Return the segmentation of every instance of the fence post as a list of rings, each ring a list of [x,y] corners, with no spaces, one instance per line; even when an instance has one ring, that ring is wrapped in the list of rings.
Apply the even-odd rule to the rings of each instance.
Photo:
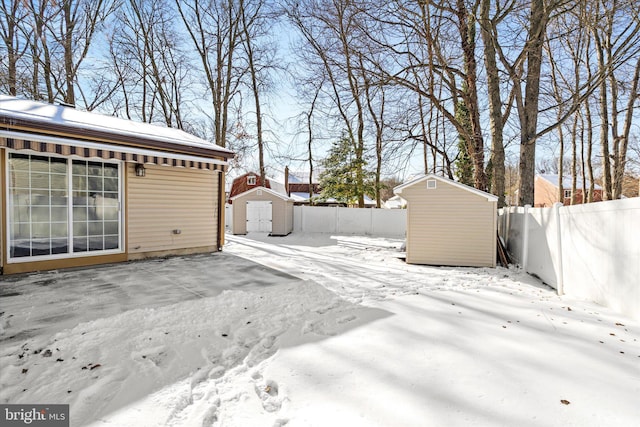
[[[374,230],[374,224],[373,213],[375,208],[369,208],[370,213],[369,230],[369,235],[374,235],[373,228]]]
[[[505,212],[507,216],[506,221],[504,233],[504,242],[506,247],[508,248],[509,244],[510,236],[510,225],[511,221],[512,207],[507,207]]]
[[[557,248],[556,246],[557,254],[558,266],[557,287],[557,291],[558,295],[564,295],[563,282],[563,265],[562,242],[562,237],[560,215],[560,209],[563,205],[563,203],[558,202],[553,205],[554,209],[554,213],[556,222],[556,230]]]
[[[523,237],[522,260],[522,267],[525,272],[527,272],[528,262],[529,240],[529,210],[532,206],[527,204],[524,207],[523,233]]]

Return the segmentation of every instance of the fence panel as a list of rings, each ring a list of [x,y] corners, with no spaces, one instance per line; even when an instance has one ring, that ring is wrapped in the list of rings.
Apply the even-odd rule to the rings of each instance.
[[[560,293],[593,301],[609,307],[634,318],[640,319],[640,231],[640,198],[627,199],[555,208],[505,208],[499,212],[499,230],[511,255],[526,271],[537,275],[546,283],[557,288]]]
[[[520,265],[523,265],[524,220],[524,208],[520,207],[511,207],[499,210],[498,223],[498,230],[505,243],[507,250],[515,262]]]
[[[360,209],[339,207],[337,211],[337,233],[363,235],[371,234],[372,230],[372,213],[375,209]]]
[[[557,249],[558,248],[557,233],[557,222],[555,216],[555,210],[552,208],[533,208],[528,210],[529,217],[527,222],[528,230],[528,245],[526,266],[528,272],[533,274],[540,278],[543,282],[557,290],[560,271],[559,261]]]
[[[320,207],[298,206],[294,206],[294,231],[309,233],[337,233],[337,221],[338,207]]]
[[[406,233],[406,210],[402,209],[395,210],[379,209],[362,209],[338,207],[322,207],[294,206],[294,232],[315,233],[332,233],[383,236],[388,237],[403,238]]]
[[[627,199],[574,206],[569,210],[561,209],[560,217],[563,234],[562,240],[563,254],[564,286],[565,293],[578,297],[592,300],[621,312],[640,318],[640,198]]]
[[[406,209],[372,209],[372,228],[371,235],[384,236],[402,238],[406,236],[407,219]]]
[[[225,229],[229,231],[233,229],[233,208],[231,204],[225,204]]]

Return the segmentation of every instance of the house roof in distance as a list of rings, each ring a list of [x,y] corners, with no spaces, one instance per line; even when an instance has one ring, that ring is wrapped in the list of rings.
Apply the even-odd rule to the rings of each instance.
[[[466,185],[434,174],[429,174],[420,176],[406,183],[401,184],[393,189],[394,194],[401,195],[403,190],[411,186],[416,185],[421,182],[425,181],[429,179],[434,179],[441,182],[452,185],[475,194],[486,198],[490,201],[497,201],[499,197]]]
[[[0,95],[0,127],[36,134],[62,135],[76,139],[100,141],[125,146],[134,146],[172,152],[211,157],[221,157],[227,159],[233,156],[233,152],[181,130],[154,124],[144,123],[96,113],[78,110],[72,107],[50,104],[3,95]]]
[[[560,186],[559,185],[559,174],[539,174],[536,176],[549,182],[556,187]],[[563,188],[567,189],[571,188],[572,184],[572,178],[569,176],[564,176],[562,179],[562,184]],[[576,187],[580,188],[584,185],[581,177],[576,177]],[[585,185],[588,187],[590,184],[590,180],[585,180]],[[594,189],[601,189],[601,186],[594,184]]]
[[[260,174],[250,171],[238,176],[237,176],[232,180],[230,188],[230,200],[232,200],[238,195],[242,194],[255,187],[264,187],[286,196],[287,192],[283,183],[279,182],[268,176],[265,176],[265,182],[261,182]],[[249,185],[246,178],[251,176],[256,177],[255,184]]]

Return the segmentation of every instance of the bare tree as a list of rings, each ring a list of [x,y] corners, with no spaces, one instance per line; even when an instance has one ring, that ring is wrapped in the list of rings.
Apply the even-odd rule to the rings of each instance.
[[[79,75],[81,67],[89,52],[94,36],[100,30],[101,25],[113,10],[114,2],[107,0],[64,0],[56,2],[29,0],[26,4],[31,28],[24,27],[23,32],[29,41],[33,60],[32,75],[32,92],[36,99],[40,98],[40,84],[44,83],[46,90],[46,100],[51,103],[58,100],[71,105],[76,105],[76,89],[79,84]]]
[[[112,67],[125,100],[126,116],[136,114],[145,122],[161,122],[170,127],[184,128],[186,124],[183,111],[190,84],[190,70],[188,57],[182,53],[180,37],[174,32],[172,22],[173,10],[163,1],[128,0],[120,9],[117,15],[120,25],[119,30],[115,32],[111,48],[113,61],[117,62]]]
[[[365,147],[364,141],[365,123],[365,109],[362,76],[358,67],[357,44],[360,26],[358,22],[362,11],[349,2],[323,2],[305,1],[299,2],[286,0],[284,9],[289,20],[300,33],[323,71],[334,107],[347,134],[347,139],[354,144],[354,151],[358,167],[356,171],[356,182],[359,207],[364,207],[364,175],[363,171]]]
[[[200,60],[211,100],[213,111],[213,126],[215,134],[215,143],[224,148],[227,144],[227,136],[230,126],[230,115],[231,105],[238,92],[238,87],[246,71],[246,67],[241,67],[237,64],[236,57],[238,50],[241,45],[241,14],[238,9],[237,2],[233,0],[214,0],[210,1],[200,0],[176,0],[177,9]]]
[[[0,56],[0,67],[6,68],[6,72],[0,73],[0,85],[11,95],[16,96],[18,93],[18,63],[28,48],[28,44],[25,39],[21,34],[21,27],[24,27],[24,22],[27,12],[23,2],[19,0],[2,0],[0,3],[0,34],[3,43],[3,47],[0,51],[5,50],[7,55]],[[28,34],[26,38],[30,38]]]
[[[263,183],[266,179],[265,158],[266,143],[264,137],[265,132],[263,126],[262,97],[269,87],[269,72],[275,68],[275,55],[274,42],[268,37],[270,29],[273,25],[274,17],[264,0],[239,0],[239,10],[241,25],[241,39],[248,71],[247,75],[249,90],[254,101],[255,113],[256,141],[258,150],[259,172]]]

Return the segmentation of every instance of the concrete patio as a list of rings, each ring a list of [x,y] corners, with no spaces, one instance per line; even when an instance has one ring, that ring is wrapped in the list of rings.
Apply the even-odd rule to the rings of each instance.
[[[279,283],[299,282],[299,279],[250,261],[225,253],[209,254],[156,259],[78,269],[43,272],[12,276],[0,276],[0,344],[7,344],[41,335],[51,334],[74,327],[80,323],[112,316],[133,309],[159,307],[190,300],[214,296],[225,290],[263,287],[274,282],[275,277]]]

